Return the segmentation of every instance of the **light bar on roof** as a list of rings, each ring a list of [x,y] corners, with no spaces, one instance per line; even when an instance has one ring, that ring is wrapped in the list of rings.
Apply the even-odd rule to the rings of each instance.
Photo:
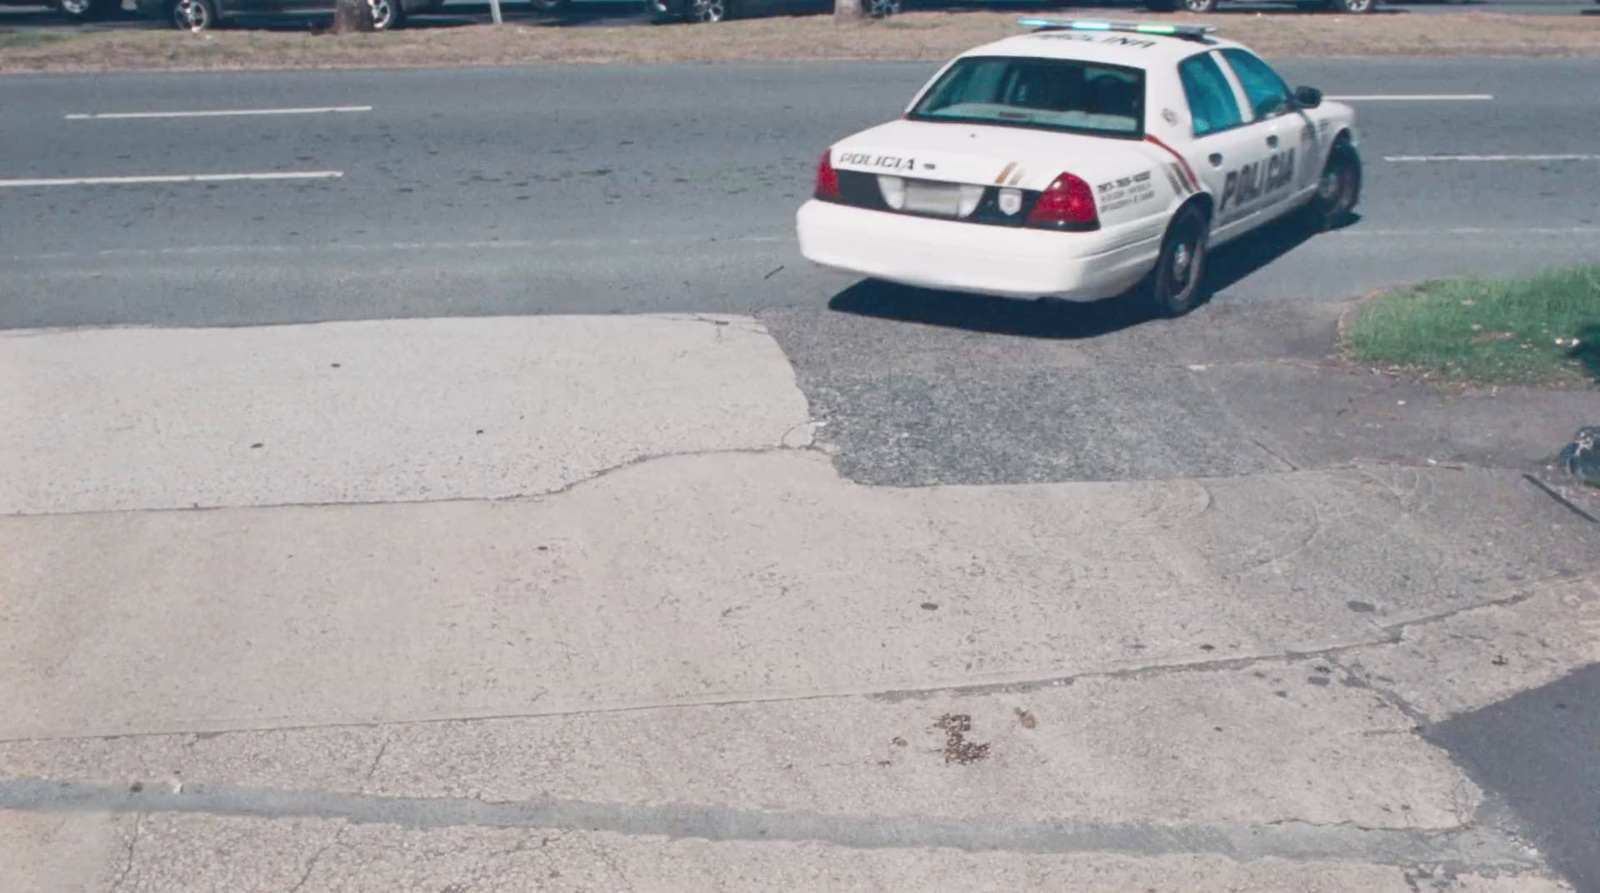
[[[1077,30],[1110,31],[1159,34],[1187,37],[1199,37],[1215,32],[1217,27],[1208,25],[1145,23],[1129,21],[1088,20],[1027,17],[1017,20],[1020,26],[1044,30]]]

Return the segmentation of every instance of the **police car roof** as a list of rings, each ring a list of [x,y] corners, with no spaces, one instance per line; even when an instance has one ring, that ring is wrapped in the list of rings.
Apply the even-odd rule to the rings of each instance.
[[[1105,30],[1054,28],[1033,31],[1006,38],[967,50],[960,56],[1003,55],[1067,59],[1148,69],[1160,65],[1175,65],[1181,60],[1197,53],[1214,49],[1243,46],[1211,33],[1202,41],[1182,36],[1126,30]]]

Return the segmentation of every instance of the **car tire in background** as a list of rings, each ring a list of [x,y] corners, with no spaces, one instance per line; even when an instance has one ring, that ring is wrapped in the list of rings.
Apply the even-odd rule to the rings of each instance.
[[[404,19],[402,0],[367,0],[372,12],[374,31],[381,32],[393,30],[401,26]]]
[[[1206,214],[1194,203],[1181,208],[1169,223],[1155,266],[1140,286],[1139,293],[1146,310],[1158,318],[1173,318],[1185,315],[1199,302],[1204,284],[1209,224]]]
[[[55,5],[56,9],[69,19],[75,22],[83,22],[103,18],[121,6],[113,0],[60,0]]]
[[[1376,6],[1376,0],[1325,0],[1325,8],[1331,11],[1352,14],[1363,14],[1372,12]]]
[[[732,9],[731,0],[686,0],[684,7],[684,20],[690,23],[699,24],[712,24],[724,21],[731,17]]]
[[[167,5],[167,19],[175,28],[198,33],[214,27],[217,21],[216,9],[212,0],[175,0]]]
[[[883,18],[899,14],[904,11],[905,4],[903,0],[866,0],[865,6],[868,16],[872,18]]]
[[[531,0],[531,4],[536,12],[543,14],[554,14],[566,11],[570,4],[570,0]]]

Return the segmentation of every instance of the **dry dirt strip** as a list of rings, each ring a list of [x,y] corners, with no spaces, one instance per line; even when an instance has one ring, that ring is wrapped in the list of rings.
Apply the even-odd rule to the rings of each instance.
[[[735,21],[711,27],[615,28],[578,29],[485,25],[361,35],[342,35],[217,30],[199,35],[174,31],[105,32],[40,39],[38,35],[0,35],[0,73],[142,70],[226,70],[649,63],[804,60],[938,61],[978,44],[1018,33],[1017,14],[921,12],[845,25],[825,16]],[[1500,56],[1504,57],[1600,56],[1600,17],[1541,17],[1470,13],[1436,16],[1378,15],[1354,17],[1319,14],[1210,18],[1128,14],[1118,17],[1161,22],[1202,22],[1220,25],[1225,33],[1272,57]]]

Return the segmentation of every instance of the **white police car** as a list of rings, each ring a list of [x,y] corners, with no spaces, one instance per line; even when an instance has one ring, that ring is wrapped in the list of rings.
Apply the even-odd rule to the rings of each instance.
[[[820,266],[907,285],[1009,297],[1091,301],[1137,291],[1160,316],[1182,315],[1198,300],[1207,250],[1299,211],[1320,230],[1354,209],[1362,179],[1353,110],[1307,87],[1291,90],[1269,64],[1239,43],[1213,37],[1209,26],[1023,18],[1030,32],[971,49],[944,65],[916,95],[901,118],[840,139],[819,160],[813,197],[797,211],[797,233],[801,255]]]

